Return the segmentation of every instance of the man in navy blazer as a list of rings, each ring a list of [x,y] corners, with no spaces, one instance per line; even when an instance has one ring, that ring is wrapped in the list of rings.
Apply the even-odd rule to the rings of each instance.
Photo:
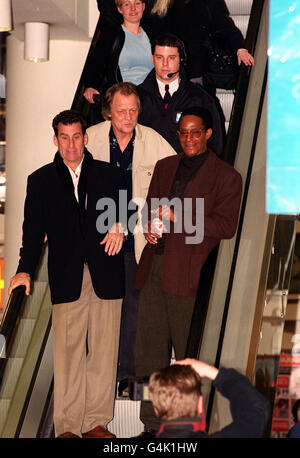
[[[54,143],[58,148],[53,162],[38,169],[28,177],[27,192],[25,203],[22,245],[17,273],[11,280],[9,294],[16,286],[25,285],[28,296],[46,234],[48,242],[48,273],[53,306],[52,323],[54,346],[54,421],[56,436],[61,438],[82,437],[115,437],[105,428],[113,416],[121,307],[124,290],[123,254],[121,250],[124,236],[117,217],[111,229],[97,223],[103,212],[98,210],[97,203],[101,198],[111,198],[116,204],[116,216],[118,212],[119,191],[124,187],[123,178],[118,169],[107,163],[95,160],[85,147],[87,143],[86,124],[80,113],[66,109],[53,119]],[[88,342],[88,354],[85,350]]]
[[[242,187],[242,181],[239,173],[207,147],[207,141],[212,133],[212,117],[205,108],[192,107],[183,111],[179,122],[178,131],[183,153],[179,155],[165,158],[157,162],[151,181],[145,205],[142,212],[147,243],[142,254],[135,278],[135,287],[140,289],[137,332],[135,350],[136,376],[149,376],[152,372],[168,365],[170,361],[172,346],[174,346],[176,360],[184,358],[201,270],[209,254],[221,239],[231,239],[235,232],[238,219]],[[149,402],[143,401],[141,407],[141,419],[150,434],[159,428],[159,422]]]

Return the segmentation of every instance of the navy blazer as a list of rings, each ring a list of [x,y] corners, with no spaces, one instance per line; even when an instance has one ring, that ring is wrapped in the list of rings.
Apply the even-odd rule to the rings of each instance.
[[[86,149],[78,186],[79,204],[75,198],[73,182],[68,169],[64,164],[58,152],[53,162],[42,167],[31,174],[28,178],[24,215],[22,247],[20,251],[20,258],[17,272],[26,272],[33,278],[40,257],[45,235],[47,233],[48,245],[48,272],[52,303],[72,302],[80,297],[84,263],[88,264],[94,289],[97,296],[104,299],[116,299],[124,297],[124,267],[122,250],[118,255],[108,256],[104,251],[104,246],[99,243],[106,235],[97,231],[96,224],[97,218],[108,209],[96,210],[97,200],[104,197],[111,198],[116,204],[116,212],[115,221],[118,220],[118,211],[119,189],[125,189],[123,177],[119,169],[105,162],[94,160]]]

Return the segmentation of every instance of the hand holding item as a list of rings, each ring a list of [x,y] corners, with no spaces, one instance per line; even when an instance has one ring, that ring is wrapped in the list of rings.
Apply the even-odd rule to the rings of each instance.
[[[161,206],[156,210],[153,210],[152,213],[157,214],[158,214],[159,218],[163,220],[170,221],[174,223],[177,221],[177,217],[174,211],[174,209],[165,204]]]
[[[166,224],[164,224],[163,220],[170,221],[174,223],[177,221],[177,217],[173,209],[166,205],[161,205],[157,209],[151,210],[151,214],[156,215],[156,216],[153,220],[149,221],[145,229],[145,237],[148,242],[152,244],[157,244],[157,239],[162,237],[162,233],[168,231]]]
[[[83,95],[89,103],[93,104],[95,103],[94,99],[94,95],[97,95],[101,93],[95,89],[91,88],[87,88],[83,94]]]
[[[145,230],[144,235],[148,243],[153,244],[157,244],[157,238],[161,238],[164,226],[162,222],[159,218],[155,218],[151,221],[149,220],[145,228]]]

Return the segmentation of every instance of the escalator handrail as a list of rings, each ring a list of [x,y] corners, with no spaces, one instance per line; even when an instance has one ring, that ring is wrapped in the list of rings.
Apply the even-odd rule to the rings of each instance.
[[[234,166],[235,157],[239,139],[240,130],[242,122],[244,110],[247,94],[251,71],[251,67],[248,67],[242,64],[240,71],[233,103],[231,113],[224,152],[224,160]],[[260,23],[260,21],[264,5],[264,0],[253,0],[247,31],[245,42],[246,49],[254,56]]]
[[[24,303],[25,293],[25,286],[19,286],[13,290],[8,300],[1,323],[0,332],[4,339],[5,347],[2,351],[6,353],[6,357],[0,357],[0,389],[1,387],[6,365],[8,353],[13,341],[17,323],[20,318],[22,307]],[[81,76],[72,104],[72,108],[83,112],[88,109],[89,103],[83,98],[83,76],[89,59],[100,34],[100,20],[99,18],[89,50]]]
[[[29,386],[27,392],[26,396],[16,430],[14,438],[18,438],[19,437],[23,424],[27,411],[31,397],[36,381],[42,360],[47,343],[52,325],[52,317],[51,314],[48,323],[39,352],[35,366]],[[51,383],[52,388],[54,383]],[[50,401],[47,400],[46,403]]]
[[[214,366],[218,368],[220,367],[221,358],[229,310],[231,293],[239,249],[243,224],[244,215],[246,207],[248,190],[250,185],[251,173],[254,160],[255,151],[263,105],[266,89],[268,69],[268,64],[266,63],[265,71],[257,118],[253,139],[249,164],[245,186],[245,190],[241,207],[241,214],[237,231],[234,253],[226,295],[222,320],[218,343]],[[209,427],[212,411],[215,389],[212,385],[212,387],[209,398],[206,416],[207,423],[207,427]]]
[[[25,295],[25,286],[21,285],[14,289],[10,296],[1,322],[0,333],[3,337],[5,341],[5,345],[6,355],[0,359],[0,387],[1,385],[3,376],[7,360],[7,353],[8,353],[12,343],[17,321],[19,319],[23,304]]]
[[[20,318],[22,309],[25,302],[24,300],[25,296],[25,286],[20,286],[15,288],[9,298],[1,324],[0,333],[4,338],[5,341],[6,357],[13,342],[13,341],[18,321]],[[74,98],[72,105],[72,109],[76,109],[79,111],[83,112],[88,109],[89,104],[88,103],[83,96],[83,76],[89,59],[100,34],[100,21],[98,21],[90,47],[77,89]],[[33,383],[36,377],[45,344],[44,341],[38,360],[37,364],[32,377],[32,382],[27,394],[22,414],[23,418],[26,410],[32,390]],[[5,371],[7,359],[7,358],[0,358],[0,389],[2,382]],[[48,337],[49,331],[49,325],[48,327],[45,338]],[[22,421],[20,420],[18,427],[20,429]]]
[[[251,150],[251,152],[246,180],[244,188],[245,189],[241,207],[240,216],[237,230],[236,239],[230,275],[230,279],[228,284],[219,338],[214,366],[219,367],[220,365],[222,349],[228,315],[231,290],[232,287],[234,274],[237,261],[238,250],[239,246],[248,192],[252,167],[260,120],[267,80],[267,62],[266,65],[257,117]],[[240,107],[240,104],[238,100],[239,105],[236,111],[232,110],[232,124],[238,130],[236,140],[235,138],[234,131],[230,140],[235,147],[234,154],[230,156],[230,150],[227,148],[227,159],[230,159],[232,164],[234,163],[234,159],[237,146],[244,107]],[[257,28],[255,35],[253,30],[249,30],[249,36],[253,37],[256,43],[264,4],[264,0],[254,0],[253,3],[251,13],[252,17],[255,16],[252,23],[248,22],[253,28],[255,23]],[[213,387],[212,385],[209,397],[206,411],[207,431],[209,428],[213,406],[215,391],[214,385]],[[241,84],[244,77],[243,73],[241,71],[237,92],[242,90]],[[241,119],[234,120],[239,117]],[[244,106],[246,98],[244,100]]]
[[[202,274],[200,278],[199,285],[192,322],[187,345],[186,356],[191,357],[198,358],[200,351],[204,334],[205,325],[208,309],[216,261],[217,253],[208,259],[205,264],[203,271],[207,270],[212,277],[208,280],[207,275],[204,282]],[[230,164],[234,165],[241,127],[251,71],[251,68],[242,65],[239,76],[233,104],[223,159]],[[253,0],[246,37],[246,46],[250,53],[254,55],[264,3],[264,0]]]
[[[229,126],[224,154],[224,159],[229,163],[233,164],[238,141],[239,135],[247,92],[251,69],[242,66],[240,73]],[[6,348],[9,348],[12,339],[15,326],[20,314],[25,295],[25,287],[21,286],[14,290],[10,297],[6,308],[6,312],[1,325],[1,334],[6,338]],[[84,88],[84,75],[88,62],[96,44],[100,34],[100,18],[99,18],[91,43],[89,50],[83,69],[74,97],[71,108],[85,113],[89,109],[89,104],[83,96]],[[254,54],[260,19],[263,6],[264,0],[254,0],[252,6],[246,40],[246,46],[250,53]],[[6,357],[0,360],[0,384],[5,368]]]
[[[85,88],[84,83],[84,75],[88,64],[100,35],[101,31],[101,26],[100,15],[99,17],[91,43],[82,72],[76,91],[74,97],[71,107],[71,109],[77,110],[86,115],[90,107],[90,103],[83,97],[83,93]]]
[[[72,104],[71,108],[79,111],[84,114],[89,108],[89,104],[83,96],[84,88],[84,75],[86,67],[100,34],[100,19],[99,19],[93,36],[87,57],[83,69]],[[7,307],[7,311],[8,319],[6,323],[4,323],[6,335],[11,337],[20,313],[25,294],[25,287],[18,287],[13,292],[9,300]],[[49,322],[41,350],[38,359],[26,397],[16,434],[16,438],[19,435],[29,402],[29,401],[37,375],[43,353],[50,330],[51,323]],[[5,369],[5,363],[0,360],[0,385]],[[49,399],[46,402],[47,405],[49,403]]]
[[[243,229],[244,217],[246,209],[248,193],[250,185],[252,169],[254,158],[256,145],[263,106],[265,91],[266,91],[267,77],[268,63],[266,62],[261,94],[258,109],[258,113],[252,141],[251,151],[247,173],[244,185],[244,190],[241,204],[240,215],[236,235],[235,245],[231,267],[229,283],[228,283],[221,328],[218,345],[218,348],[216,356],[215,365],[218,368],[220,363],[222,346],[224,337],[229,307],[231,292],[237,259],[242,230]],[[255,35],[251,29],[249,34],[255,38],[255,44],[258,34],[262,10],[261,8],[260,12],[259,21],[256,16],[258,12],[257,7],[259,6],[263,8],[264,0],[253,0],[253,7],[251,13],[254,17],[255,21],[250,24],[257,27]],[[233,115],[233,122],[235,118],[239,118],[239,111]],[[241,125],[242,117],[238,121]],[[249,77],[248,82],[249,84]]]

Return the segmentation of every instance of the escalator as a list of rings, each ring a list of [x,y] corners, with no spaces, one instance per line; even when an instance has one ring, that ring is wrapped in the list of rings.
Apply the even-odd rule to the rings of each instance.
[[[269,2],[261,2],[260,25],[256,41],[255,56],[256,66],[252,69],[248,87],[240,81],[233,107],[224,158],[242,173],[244,187],[238,227],[234,238],[228,241],[222,241],[218,251],[214,274],[210,287],[209,299],[202,305],[200,293],[198,311],[200,327],[196,323],[192,329],[189,351],[189,356],[194,356],[215,366],[233,367],[246,375],[249,379],[269,400],[272,408],[274,401],[274,390],[273,381],[276,377],[278,368],[274,368],[274,376],[270,379],[267,364],[262,366],[261,344],[268,336],[264,324],[272,309],[275,321],[281,320],[282,326],[278,330],[277,341],[281,341],[286,311],[286,305],[291,273],[297,226],[297,216],[277,215],[267,214],[265,204],[266,187],[265,182],[266,159],[267,104],[268,65],[267,61]],[[231,414],[226,400],[212,388],[210,382],[205,382],[203,389],[208,429],[211,433],[220,429],[231,422]],[[244,92],[244,107],[239,103],[243,98],[239,96],[239,90]],[[269,438],[271,425],[268,425],[265,435]],[[268,304],[276,302],[280,304],[272,307]],[[239,112],[243,107],[243,114],[239,117]],[[249,23],[249,31],[253,29]]]
[[[36,275],[32,291],[29,297],[25,298],[25,287],[17,287],[10,296],[1,325],[1,334],[5,339],[5,347],[6,357],[0,359],[0,437],[35,437],[38,430],[44,405],[46,401],[53,373],[51,346],[51,312],[52,308],[48,283],[47,262],[47,247],[45,246]]]
[[[236,167],[243,176],[244,191],[239,224],[237,232],[233,239],[221,242],[220,246],[212,253],[202,272],[187,352],[188,356],[197,357],[215,365],[226,364],[246,372],[249,365],[236,359],[235,365],[228,355],[227,349],[233,344],[227,341],[228,335],[232,337],[236,334],[229,330],[233,313],[242,293],[243,277],[244,273],[243,260],[249,264],[253,260],[253,270],[260,271],[263,248],[272,236],[277,218],[265,214],[263,205],[264,197],[264,142],[266,110],[265,101],[267,74],[267,45],[268,1],[254,0],[252,7],[246,39],[247,48],[255,56],[256,64],[252,71],[245,67],[241,69],[229,122],[225,155],[225,160]],[[24,290],[15,290],[11,296],[1,326],[1,333],[6,337],[6,358],[0,359],[0,437],[53,437],[53,373],[51,349],[51,306],[46,266],[47,252],[46,246],[35,281],[33,292],[29,298],[25,298]],[[72,106],[86,114],[89,106],[83,98],[83,82],[81,78]],[[214,417],[216,398],[209,385],[204,393],[208,410],[208,420]],[[110,429],[119,437],[130,437],[123,432],[120,418],[112,423]],[[245,311],[244,321],[252,330],[253,314],[253,303]],[[245,344],[244,353],[248,355],[251,338],[251,331]],[[100,33],[98,24],[91,46],[92,50]],[[123,416],[136,415],[137,410],[133,411],[129,409],[123,411]],[[261,217],[262,225],[258,226],[257,217]],[[258,286],[253,285],[254,292],[257,296]],[[134,404],[127,401],[127,406]]]
[[[202,271],[196,302],[193,324],[190,334],[187,351],[187,356],[196,358],[207,339],[205,328],[208,314],[211,310],[214,301],[220,303],[221,310],[215,315],[217,324],[213,326],[214,338],[215,342],[219,341],[219,336],[226,322],[226,315],[231,292],[232,281],[235,271],[239,247],[240,234],[247,222],[247,216],[245,212],[247,204],[249,188],[252,184],[251,182],[258,130],[260,126],[262,105],[266,91],[267,73],[268,13],[267,9],[268,1],[257,0],[253,2],[246,39],[246,47],[255,57],[256,64],[251,70],[245,67],[241,69],[235,96],[232,107],[224,154],[224,160],[235,167],[241,173],[243,180],[243,193],[238,226],[235,236],[229,240],[223,240],[220,244],[211,254]],[[258,191],[262,202],[264,198],[264,187],[261,181]],[[212,363],[217,363],[211,356],[208,361]],[[265,148],[261,150],[261,155],[265,155]],[[224,314],[223,325],[221,326],[223,312]]]

